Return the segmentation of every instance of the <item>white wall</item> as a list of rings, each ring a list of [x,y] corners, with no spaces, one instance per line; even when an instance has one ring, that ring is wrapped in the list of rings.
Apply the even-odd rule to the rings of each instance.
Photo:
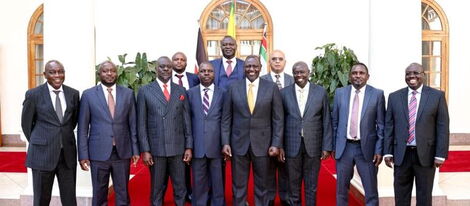
[[[41,0],[22,0],[20,1],[0,1],[0,26],[1,30],[0,35],[0,93],[1,115],[1,126],[3,134],[19,134],[21,131],[20,121],[21,107],[25,92],[28,87],[27,42],[27,31],[30,18],[33,13],[41,4]]]

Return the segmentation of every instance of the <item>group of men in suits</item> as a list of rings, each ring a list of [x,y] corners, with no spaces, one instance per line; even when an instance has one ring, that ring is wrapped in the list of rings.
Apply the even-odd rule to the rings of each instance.
[[[233,205],[247,205],[248,179],[252,165],[254,175],[255,205],[274,205],[274,199],[278,190],[282,205],[301,205],[301,184],[305,183],[305,205],[315,205],[320,162],[331,155],[336,159],[337,173],[337,205],[348,205],[348,188],[356,165],[364,187],[366,205],[378,205],[377,178],[378,167],[384,156],[387,166],[394,167],[396,205],[409,205],[413,183],[416,178],[418,205],[431,205],[432,191],[435,168],[441,166],[447,157],[449,142],[449,119],[444,93],[423,85],[424,71],[421,65],[414,63],[407,67],[404,77],[408,87],[390,94],[386,111],[383,91],[368,85],[369,71],[365,64],[357,63],[352,66],[349,76],[350,85],[336,90],[331,113],[327,92],[324,88],[309,81],[310,71],[306,62],[296,62],[292,69],[293,77],[283,72],[286,62],[284,52],[277,50],[272,52],[269,61],[271,72],[260,78],[261,64],[258,56],[250,55],[244,61],[235,57],[237,46],[235,39],[227,35],[221,41],[222,58],[201,64],[198,75],[185,72],[186,56],[179,51],[171,58],[163,56],[156,61],[157,80],[139,89],[136,101],[132,90],[116,85],[117,68],[111,61],[100,63],[98,74],[101,84],[84,91],[80,102],[78,91],[64,85],[65,71],[60,61],[52,60],[46,63],[44,75],[48,82],[26,92],[22,116],[22,127],[29,144],[26,165],[33,170],[34,205],[49,205],[54,177],[57,176],[63,205],[76,205],[75,191],[77,150],[73,131],[78,121],[78,159],[82,170],[91,170],[93,189],[93,205],[106,205],[109,181],[112,176],[117,205],[129,205],[128,184],[130,163],[136,164],[140,157],[151,173],[151,205],[162,205],[169,177],[173,184],[175,205],[182,205],[190,198],[193,205],[224,205],[225,160],[231,159],[232,177]]]

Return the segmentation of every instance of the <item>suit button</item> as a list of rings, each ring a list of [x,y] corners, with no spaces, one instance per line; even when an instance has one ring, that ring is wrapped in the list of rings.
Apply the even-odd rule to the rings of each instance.
[[[162,119],[165,119],[165,117],[162,117]]]

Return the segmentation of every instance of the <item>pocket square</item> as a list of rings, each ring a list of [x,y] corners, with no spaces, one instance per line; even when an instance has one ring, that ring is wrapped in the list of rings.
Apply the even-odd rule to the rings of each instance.
[[[186,98],[182,95],[180,95],[179,99],[182,101]]]

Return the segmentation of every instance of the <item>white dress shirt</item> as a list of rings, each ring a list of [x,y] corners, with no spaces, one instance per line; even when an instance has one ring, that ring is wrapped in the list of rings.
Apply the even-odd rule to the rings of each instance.
[[[309,83],[307,83],[304,87],[304,88],[299,87],[296,83],[295,86],[295,90],[297,101],[298,104],[301,117],[303,117],[307,100],[308,99],[309,89]]]
[[[108,94],[108,87],[102,84],[101,84],[103,91],[105,99],[107,104],[109,103]],[[115,103],[115,105],[117,101],[116,96],[116,84],[115,84],[109,88],[112,88],[112,91],[111,92]]]
[[[358,112],[357,131],[357,137],[355,138],[350,136],[350,126],[352,109],[355,95],[356,89],[355,87],[351,86],[351,90],[349,104],[348,124],[347,129],[347,139],[356,140],[360,140],[361,138],[360,126],[361,120],[362,107],[365,94],[365,91],[366,85],[359,89],[358,97],[359,99]]]
[[[179,78],[175,75],[183,75],[182,79],[181,77],[182,82],[182,86],[187,90],[190,88],[189,85],[188,76],[187,78],[186,72],[181,73],[181,74],[174,72],[173,73],[172,78],[172,82],[178,85],[179,85]]]
[[[163,94],[164,92],[164,83],[157,78],[156,80],[158,84],[162,90]],[[168,92],[171,97],[171,81],[169,81],[166,83]]]
[[[257,96],[259,85],[259,76],[255,81],[251,82],[250,82],[247,77],[246,80],[246,93],[248,98],[249,84],[254,84],[253,88],[252,86],[254,106],[256,105]]]
[[[64,116],[67,106],[66,107],[66,102],[64,93],[62,85],[61,85],[59,89],[56,89],[52,87],[48,82],[47,84],[51,100],[54,110],[55,112],[56,95],[54,91],[60,91],[58,95],[60,100],[62,111],[62,115]]]
[[[206,87],[201,84],[200,86],[201,98],[202,102],[204,100],[204,96],[205,92],[204,89],[206,88],[210,89],[207,91],[208,95],[209,107],[211,107],[212,103],[212,99],[214,91],[214,84],[212,84],[208,87]]]
[[[270,72],[271,77],[274,83],[276,83],[277,77],[276,79],[276,75],[279,75],[279,80],[282,87],[283,88],[285,87],[284,74],[284,72],[280,72],[279,74],[273,73],[275,72]]]
[[[231,59],[227,59],[224,57],[222,57],[223,65],[225,70],[225,72],[228,66],[227,60],[231,60],[232,72],[235,70],[237,61],[236,62],[236,58],[234,57]]]

